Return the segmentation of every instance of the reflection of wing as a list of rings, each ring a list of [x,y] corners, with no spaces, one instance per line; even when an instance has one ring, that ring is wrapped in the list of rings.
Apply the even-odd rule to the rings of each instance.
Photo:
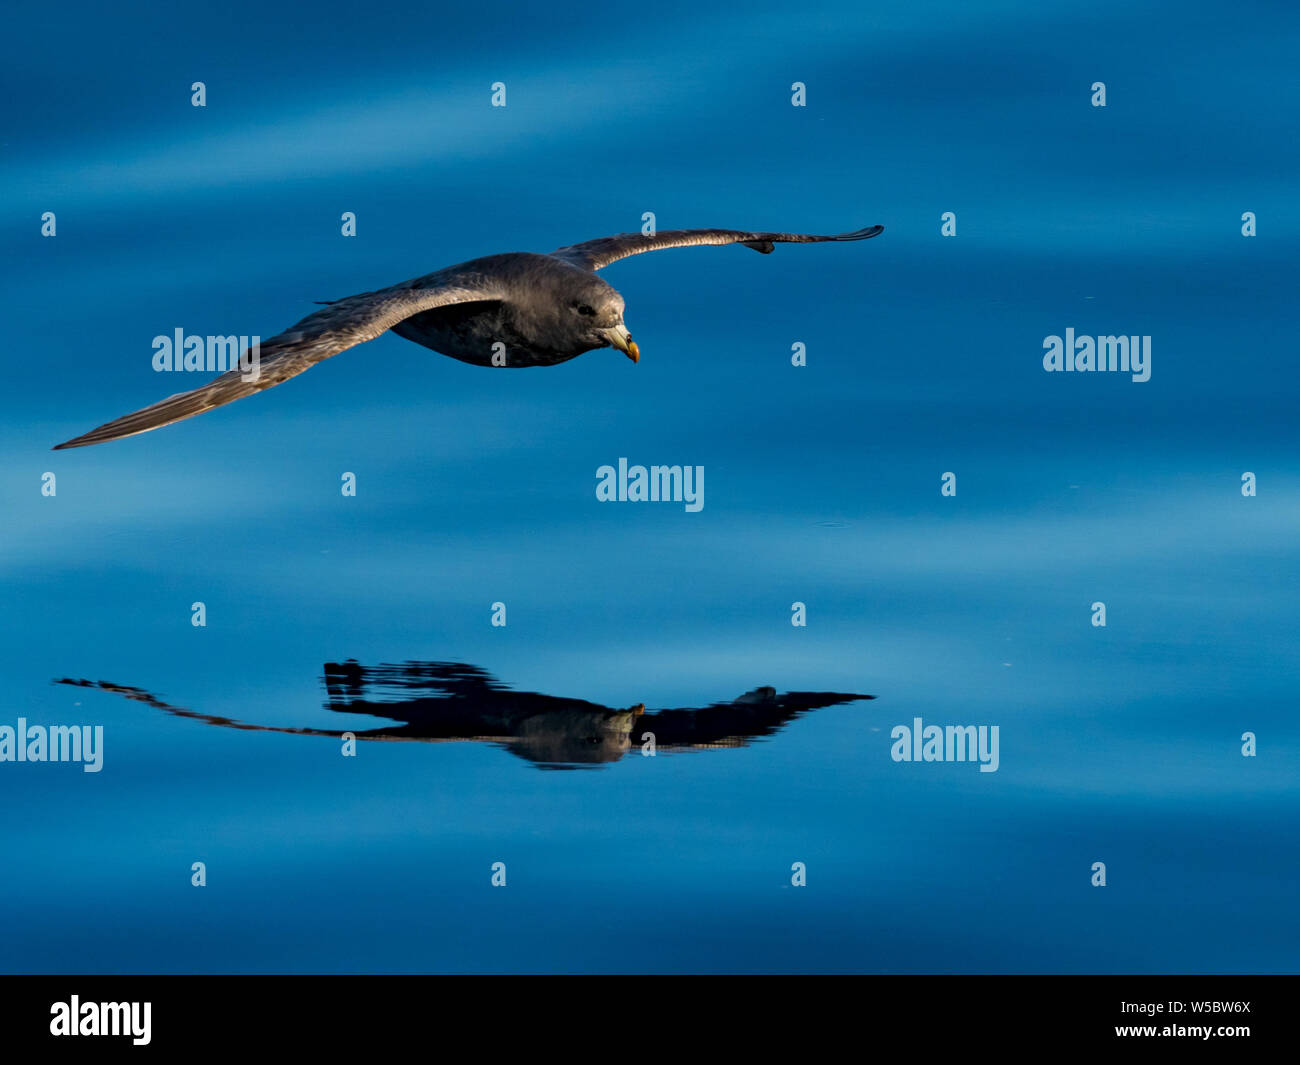
[[[290,727],[265,726],[246,723],[222,716],[206,714],[169,704],[144,689],[104,681],[64,678],[55,683],[100,690],[120,695],[130,700],[140,702],[175,716],[198,720],[210,724],[245,731],[257,731],[319,736],[340,737],[344,734],[340,731]]]
[[[374,338],[412,314],[455,303],[500,297],[496,287],[480,275],[443,272],[374,292],[353,296],[333,303],[307,317],[284,332],[261,343],[257,363],[229,371],[197,389],[181,393],[107,423],[83,435],[58,445],[55,449],[73,448],[124,438],[180,421],[274,386],[305,371],[322,360]]]
[[[576,265],[595,271],[623,258],[653,250],[688,246],[741,244],[765,254],[773,251],[775,243],[805,243],[855,241],[871,238],[883,231],[883,226],[876,225],[852,232],[834,235],[819,235],[753,232],[719,229],[665,230],[650,236],[637,233],[609,236],[558,249],[554,255]]]
[[[862,700],[875,699],[873,695],[827,692],[790,692],[779,696],[771,687],[757,689],[729,703],[716,704],[702,709],[681,709],[663,710],[645,714],[637,723],[636,732],[653,732],[658,749],[702,749],[746,746],[751,740],[773,735],[796,718],[811,710]]]

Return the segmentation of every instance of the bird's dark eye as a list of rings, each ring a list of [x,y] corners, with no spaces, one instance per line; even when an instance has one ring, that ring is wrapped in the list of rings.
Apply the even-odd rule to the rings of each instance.
[[[595,316],[595,310],[589,305],[583,304],[577,307],[578,313],[585,316]]]

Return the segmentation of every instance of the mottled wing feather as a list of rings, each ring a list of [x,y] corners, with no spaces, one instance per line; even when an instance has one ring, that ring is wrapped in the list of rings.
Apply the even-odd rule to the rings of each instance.
[[[61,449],[86,446],[131,436],[183,420],[282,383],[327,358],[372,339],[413,314],[454,303],[500,297],[497,285],[480,275],[431,275],[374,292],[341,299],[306,317],[286,331],[261,343],[255,376],[241,368],[229,371],[196,389],[176,395],[112,421],[55,447]]]
[[[883,226],[875,225],[852,232],[834,235],[751,232],[723,229],[664,230],[650,236],[638,233],[609,236],[558,249],[553,254],[559,258],[594,271],[626,257],[654,250],[689,246],[741,244],[765,254],[773,251],[775,243],[805,243],[855,241],[871,238],[883,231]]]

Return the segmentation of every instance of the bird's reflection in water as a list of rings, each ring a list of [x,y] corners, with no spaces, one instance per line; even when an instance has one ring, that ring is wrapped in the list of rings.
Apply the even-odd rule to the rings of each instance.
[[[617,761],[635,745],[638,751],[651,742],[658,752],[742,747],[755,739],[773,735],[796,717],[816,709],[875,697],[869,695],[829,692],[790,692],[779,696],[772,687],[759,687],[731,701],[698,708],[647,710],[640,704],[622,710],[581,700],[508,689],[480,667],[452,662],[413,662],[365,667],[351,660],[324,665],[325,708],[342,713],[373,716],[394,723],[371,729],[334,729],[256,725],[171,705],[144,690],[100,681],[64,679],[60,683],[109,691],[173,714],[232,729],[340,738],[350,731],[358,741],[481,742],[496,744],[544,768],[569,768]]]

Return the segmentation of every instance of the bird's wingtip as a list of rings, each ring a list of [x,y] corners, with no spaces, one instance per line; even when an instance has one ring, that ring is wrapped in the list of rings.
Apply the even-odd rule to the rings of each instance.
[[[50,450],[64,450],[84,447],[119,438],[111,435],[103,435],[96,429],[53,446]]]

